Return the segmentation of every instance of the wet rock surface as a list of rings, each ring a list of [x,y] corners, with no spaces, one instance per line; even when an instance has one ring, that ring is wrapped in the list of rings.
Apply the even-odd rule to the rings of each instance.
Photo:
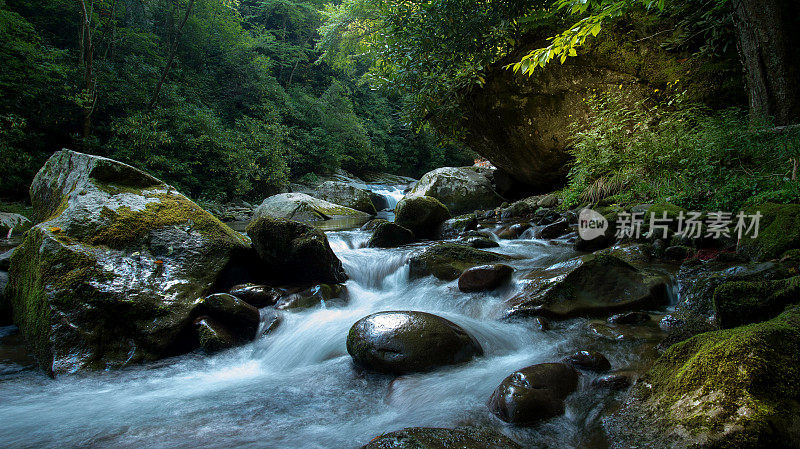
[[[409,259],[410,277],[415,278],[432,275],[441,280],[455,280],[467,269],[475,266],[509,259],[508,256],[473,248],[468,246],[450,243],[437,243],[415,254]]]
[[[492,264],[473,267],[466,270],[462,273],[458,280],[458,286],[460,291],[465,292],[476,292],[480,291],[493,290],[509,282],[514,271],[512,267],[504,264]]]
[[[265,285],[250,283],[236,285],[230,289],[229,293],[234,296],[257,308],[275,305],[283,293],[276,288]]]
[[[341,284],[319,284],[288,295],[282,298],[277,305],[277,309],[281,310],[302,309],[312,308],[312,307],[341,305],[346,304],[348,299],[347,290],[345,286]]]
[[[561,363],[544,363],[527,367],[511,374],[498,386],[489,399],[487,404],[491,412],[503,421],[519,425],[533,425],[543,420],[564,414],[564,400],[577,389],[579,375],[571,366]]]
[[[409,311],[375,313],[361,319],[352,326],[347,337],[347,350],[356,364],[379,372],[400,373],[427,371],[437,367],[466,362],[483,353],[481,346],[476,340],[459,326],[443,318],[429,313]]]
[[[373,234],[367,244],[368,247],[379,248],[392,248],[412,243],[416,240],[414,234],[411,230],[391,222],[385,221],[375,225]]]
[[[406,197],[397,204],[395,211],[395,223],[403,227],[412,231],[417,238],[435,238],[439,226],[451,217],[449,210],[439,201],[434,198],[425,196],[417,196],[415,197]]]
[[[463,428],[452,429],[434,428],[407,428],[402,430],[380,435],[361,449],[449,449],[453,448],[466,449],[519,449],[523,447],[505,436],[489,429]]]
[[[607,358],[601,353],[594,351],[579,351],[561,360],[564,363],[570,365],[577,369],[598,372],[604,372],[611,369],[611,365]]]

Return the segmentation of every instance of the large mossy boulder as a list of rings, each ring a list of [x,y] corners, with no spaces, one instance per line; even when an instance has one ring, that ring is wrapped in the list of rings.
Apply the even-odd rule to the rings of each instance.
[[[760,447],[781,448],[800,447],[799,419],[800,405],[800,310],[794,308],[769,321],[737,328],[704,333],[669,348],[638,383],[625,407],[610,421],[611,438],[622,447],[650,447],[735,449]]]
[[[308,224],[279,218],[260,216],[252,221],[247,228],[247,232],[257,253],[264,265],[263,269],[269,271],[273,280],[285,283],[294,281],[303,282],[341,283],[347,280],[341,261],[337,258],[330,246],[326,236],[322,231]]]
[[[360,211],[364,212],[370,215],[374,215],[377,213],[371,192],[354,186],[348,183],[336,181],[327,181],[320,184],[314,192],[314,197],[336,204]]]
[[[508,256],[478,249],[465,245],[450,243],[438,243],[414,254],[409,260],[410,275],[411,279],[432,275],[441,280],[451,281],[459,278],[464,271],[472,267],[510,259]]]
[[[403,227],[395,223],[383,220],[375,226],[372,236],[367,244],[368,247],[375,248],[393,248],[414,242],[415,238],[414,233],[410,230]]]
[[[70,372],[85,368],[116,367],[184,352],[198,345],[191,328],[195,300],[208,294],[221,272],[240,254],[249,250],[247,240],[168,185],[137,169],[109,159],[63,150],[53,155],[35,177],[30,190],[37,224],[30,230],[12,256],[7,293],[13,307],[14,317],[42,368],[50,374]]]
[[[451,218],[450,212],[441,202],[434,198],[426,196],[416,196],[405,198],[398,203],[395,209],[395,223],[412,231],[417,238],[435,238],[437,230],[442,223]]]
[[[347,339],[347,350],[356,364],[379,372],[396,373],[424,372],[442,366],[463,363],[483,354],[481,346],[475,339],[459,326],[446,319],[426,312],[410,311],[387,311],[373,314],[360,319],[351,327]]]
[[[503,199],[495,192],[490,179],[472,167],[443,167],[424,174],[407,195],[407,197],[424,196],[435,198],[445,205],[451,213],[456,214],[470,213],[479,210],[492,209],[502,203]]]
[[[570,365],[562,363],[542,363],[519,370],[506,377],[494,391],[488,400],[487,405],[491,412],[506,422],[521,426],[535,424],[542,420],[562,415],[565,409],[564,400],[577,389],[579,376],[578,372]]]
[[[747,324],[768,320],[780,314],[788,305],[800,303],[800,276],[795,276],[790,278],[770,281],[738,281],[724,283],[715,289],[713,298],[714,308],[718,323],[721,328],[731,328]]]
[[[523,316],[543,316],[548,318],[561,319],[583,316],[609,315],[621,311],[653,308],[668,304],[667,287],[667,280],[665,276],[638,269],[613,255],[595,254],[582,257],[568,264],[559,264],[556,271],[552,272],[547,270],[539,271],[528,277],[528,283],[518,295],[508,301],[513,305],[509,314]]]
[[[743,238],[740,247],[741,251],[754,259],[758,261],[778,259],[786,252],[795,249],[800,249],[800,204],[792,204],[786,205],[767,203],[753,208],[748,212],[753,214],[758,213],[762,214],[759,225],[759,232],[757,238],[752,238],[752,233]]]
[[[507,437],[490,429],[466,427],[453,429],[441,428],[408,428],[398,431],[385,433],[375,438],[360,449],[498,449],[522,449],[520,445]]]
[[[364,222],[370,218],[371,214],[313,197],[304,193],[282,193],[266,198],[254,211],[253,220],[263,217],[284,219],[303,222],[311,222],[347,218]]]

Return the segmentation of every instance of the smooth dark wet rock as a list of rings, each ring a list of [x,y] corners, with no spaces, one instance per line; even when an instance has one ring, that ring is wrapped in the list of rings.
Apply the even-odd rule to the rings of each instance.
[[[415,242],[415,236],[412,231],[395,223],[386,221],[376,224],[373,234],[368,242],[367,246],[374,248],[394,248]]]
[[[470,213],[447,220],[441,224],[437,230],[436,238],[441,240],[448,239],[453,239],[461,236],[470,231],[476,230],[478,227],[478,221],[476,213]]]
[[[311,222],[341,218],[350,218],[364,222],[370,218],[371,214],[310,196],[304,193],[282,193],[266,198],[254,211],[253,220],[263,217],[291,220],[303,222]]]
[[[562,236],[568,233],[570,229],[567,220],[563,219],[554,223],[547,225],[541,229],[536,232],[536,237],[542,239],[554,239]]]
[[[30,228],[33,224],[30,219],[19,214],[13,213],[0,212],[0,238],[4,238],[8,235],[20,235]]]
[[[390,206],[389,202],[386,196],[370,191],[369,194],[373,205],[376,211],[388,210]]]
[[[341,284],[318,284],[298,292],[292,293],[281,299],[277,306],[280,310],[303,309],[321,306],[342,305],[346,304],[349,298],[347,290],[345,286]]]
[[[464,245],[449,243],[438,243],[414,254],[409,260],[410,275],[411,279],[432,275],[442,280],[451,281],[456,279],[467,269],[476,266],[510,259],[510,257],[491,252],[480,250]]]
[[[577,389],[579,375],[577,371],[569,365],[561,363],[544,363],[527,367],[511,374],[497,387],[489,399],[487,404],[491,412],[503,421],[522,426],[535,424],[542,420],[548,419],[563,414],[565,409],[564,400]]]
[[[499,247],[500,244],[488,237],[482,236],[469,236],[459,242],[464,245],[479,249],[483,249]]]
[[[424,174],[407,195],[408,197],[421,196],[427,196],[435,198],[445,205],[451,213],[458,214],[468,213],[495,207],[503,202],[502,198],[496,193],[489,178],[482,174],[473,167],[443,167]]]
[[[641,309],[648,309],[668,304],[667,287],[667,280],[665,276],[638,269],[614,256],[606,255],[589,255],[575,260],[568,264],[559,264],[553,273],[549,270],[538,271],[530,283],[517,295],[509,300],[512,307],[509,311],[510,315],[528,316],[543,316],[556,319],[562,319],[581,316],[609,315],[622,310]]]
[[[396,373],[423,372],[442,366],[463,363],[483,354],[480,344],[470,335],[459,326],[441,317],[429,313],[413,311],[389,311],[372,314],[361,319],[352,326],[347,337],[347,350],[356,364],[381,372]]]
[[[460,291],[465,292],[474,292],[492,290],[508,283],[511,279],[514,269],[508,265],[502,264],[490,264],[469,268],[462,273],[458,280],[458,286]]]
[[[194,313],[198,316],[208,316],[220,323],[224,326],[237,338],[248,341],[254,339],[260,322],[260,314],[257,308],[230,294],[220,293],[207,296],[197,301]]]
[[[360,230],[367,231],[373,231],[382,223],[388,223],[389,221],[384,219],[378,218],[370,220],[366,223],[360,227]]]
[[[565,358],[561,361],[578,369],[599,372],[604,372],[611,369],[611,365],[607,358],[601,353],[594,351],[579,351]]]
[[[679,246],[671,246],[664,249],[663,256],[666,259],[677,261],[681,261],[685,260],[694,256],[696,251],[692,247],[683,246],[677,245]]]
[[[531,228],[531,223],[518,223],[509,226],[502,229],[497,232],[497,236],[501,239],[507,239],[505,240],[515,239],[519,238],[527,229]]]
[[[333,252],[325,235],[322,231],[310,225],[294,221],[264,217],[258,217],[248,225],[247,232],[257,253],[265,265],[264,269],[269,271],[274,279],[283,282],[311,282],[338,283],[346,281],[347,277],[340,261]]]
[[[539,330],[544,331],[552,329],[552,323],[545,318],[541,317],[532,317],[530,320],[530,324],[532,324],[535,328]]]
[[[608,322],[613,324],[617,324],[634,325],[643,324],[649,322],[651,319],[650,315],[644,312],[628,312],[624,313],[618,314],[609,317]]]
[[[653,323],[647,326],[639,325],[629,325],[611,324],[601,321],[592,321],[587,324],[588,329],[596,336],[605,339],[615,341],[646,341],[655,343],[661,341],[665,336],[663,331]]]
[[[632,372],[618,372],[616,373],[607,374],[593,379],[592,386],[599,388],[614,390],[622,390],[627,388],[634,383],[636,374]]]
[[[403,430],[382,434],[360,449],[504,449],[523,449],[520,445],[507,437],[491,429],[477,428],[458,428],[454,429],[436,428],[407,428]]]
[[[800,435],[796,433],[800,375],[800,312],[795,306],[770,321],[735,328],[704,333],[670,347],[636,384],[624,406],[605,422],[610,438],[621,447],[663,447],[708,449],[729,448],[787,448],[800,447]]]
[[[212,353],[231,348],[236,345],[236,340],[230,332],[221,324],[209,317],[205,316],[200,316],[193,322],[196,330],[199,342],[201,348],[208,353]]]
[[[191,328],[195,300],[210,293],[222,271],[249,247],[247,240],[168,185],[142,171],[110,159],[63,150],[54,154],[36,176],[30,190],[37,224],[28,232],[12,256],[7,293],[14,309],[15,319],[43,369],[50,374],[71,372],[86,368],[106,369],[166,357],[192,350],[197,344]]]
[[[326,181],[319,185],[312,196],[326,201],[353,209],[364,212],[370,215],[374,215],[378,212],[376,206],[373,202],[370,191],[358,188],[348,183],[337,181]]]
[[[229,290],[230,294],[239,298],[245,302],[255,307],[260,308],[275,305],[280,297],[282,296],[282,292],[276,288],[265,285],[250,283],[240,284],[233,287]]]
[[[436,232],[441,224],[452,217],[446,206],[434,198],[426,196],[416,196],[414,197],[406,197],[398,203],[395,209],[395,223],[412,231],[417,238],[435,238]]]

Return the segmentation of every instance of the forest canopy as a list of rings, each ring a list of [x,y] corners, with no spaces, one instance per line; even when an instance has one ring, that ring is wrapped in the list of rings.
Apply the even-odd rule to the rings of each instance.
[[[0,59],[5,63],[0,75],[0,162],[8,173],[0,182],[0,197],[24,198],[34,173],[54,150],[65,147],[115,158],[146,169],[193,196],[212,199],[261,198],[285,188],[289,181],[342,168],[358,173],[380,170],[415,176],[437,166],[468,163],[472,157],[459,146],[444,142],[426,128],[413,128],[401,115],[402,96],[377,91],[361,82],[358,66],[344,73],[319,60],[322,51],[316,49],[322,17],[323,1],[251,0],[0,0]]]

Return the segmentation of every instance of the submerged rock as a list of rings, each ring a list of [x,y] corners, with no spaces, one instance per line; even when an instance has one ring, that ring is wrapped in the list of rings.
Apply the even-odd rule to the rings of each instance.
[[[395,223],[412,231],[417,238],[434,238],[438,227],[445,221],[452,217],[446,206],[434,198],[425,196],[416,196],[414,197],[406,197],[398,203],[395,209]]]
[[[609,421],[608,429],[612,439],[622,447],[632,444],[642,447],[708,448],[799,447],[800,439],[796,430],[799,398],[800,370],[800,312],[794,308],[771,320],[734,329],[704,333],[669,348],[637,384],[624,408]]]
[[[275,305],[282,294],[280,290],[269,286],[251,283],[234,285],[230,290],[229,293],[234,296],[255,307],[260,308]]]
[[[615,313],[621,310],[640,309],[648,309],[667,304],[667,280],[664,276],[640,270],[616,257],[609,255],[589,255],[576,260],[570,267],[559,263],[558,273],[550,273],[546,270],[540,274],[538,279],[524,287],[522,292],[510,300],[512,307],[509,314],[526,316],[537,315],[560,319],[581,316],[592,316]]]
[[[437,367],[465,362],[483,354],[481,346],[476,340],[459,326],[441,317],[429,313],[412,311],[391,311],[375,313],[361,319],[352,326],[347,337],[347,350],[356,364],[381,372],[402,373],[427,371]]]
[[[458,286],[460,291],[465,292],[476,292],[480,291],[493,290],[509,282],[514,271],[512,267],[504,264],[492,264],[473,267],[466,270],[462,273],[458,280]]]
[[[476,230],[478,227],[478,221],[476,213],[470,213],[447,220],[440,225],[437,231],[436,238],[441,240],[446,239],[454,239],[466,233],[466,232]]]
[[[503,200],[495,191],[492,185],[491,180],[471,167],[443,167],[424,174],[407,195],[407,197],[424,196],[432,197],[438,200],[447,207],[450,212],[456,214],[470,213],[479,210],[491,209],[501,204]]]
[[[448,429],[442,428],[407,428],[402,430],[383,434],[375,438],[361,449],[497,449],[522,449],[520,445],[503,435],[489,429],[465,428]]]
[[[561,363],[544,363],[527,367],[513,373],[504,379],[490,397],[487,404],[490,411],[503,421],[518,425],[532,425],[542,420],[564,414],[564,400],[577,389],[579,375],[571,366]]]
[[[192,330],[194,300],[209,293],[220,273],[240,253],[248,250],[248,241],[168,185],[137,169],[109,159],[63,150],[54,154],[36,176],[30,190],[37,224],[30,230],[12,256],[7,293],[13,307],[15,319],[42,368],[50,374],[76,371],[83,368],[107,368],[156,359],[188,351],[197,346]]]
[[[347,280],[342,264],[332,250],[324,233],[313,226],[295,221],[265,217],[258,217],[248,225],[247,232],[257,253],[266,266],[262,268],[272,273],[272,278],[285,283],[295,281],[304,282],[340,283]]]
[[[413,232],[395,223],[384,221],[375,226],[373,234],[368,242],[367,246],[375,248],[392,248],[412,243],[414,242],[415,237]]]
[[[579,369],[597,372],[604,372],[611,369],[611,365],[607,358],[601,353],[594,351],[579,351],[563,359],[563,363],[565,363]]]
[[[451,243],[438,243],[416,253],[409,259],[410,277],[415,278],[432,275],[442,280],[451,281],[456,279],[467,269],[475,266],[509,259],[509,257],[495,253],[476,249],[468,246]]]
[[[277,306],[279,310],[302,309],[336,304],[341,305],[346,304],[348,300],[348,293],[346,287],[341,284],[319,284],[299,292],[293,293],[280,300]]]
[[[372,215],[364,212],[310,196],[304,193],[282,193],[266,198],[254,211],[253,221],[262,217],[277,218],[305,222],[310,222],[340,218],[351,218],[366,221]]]
[[[377,212],[377,208],[374,203],[370,192],[356,187],[348,183],[336,181],[326,181],[317,187],[314,193],[314,197],[336,204],[367,213],[374,216]]]

